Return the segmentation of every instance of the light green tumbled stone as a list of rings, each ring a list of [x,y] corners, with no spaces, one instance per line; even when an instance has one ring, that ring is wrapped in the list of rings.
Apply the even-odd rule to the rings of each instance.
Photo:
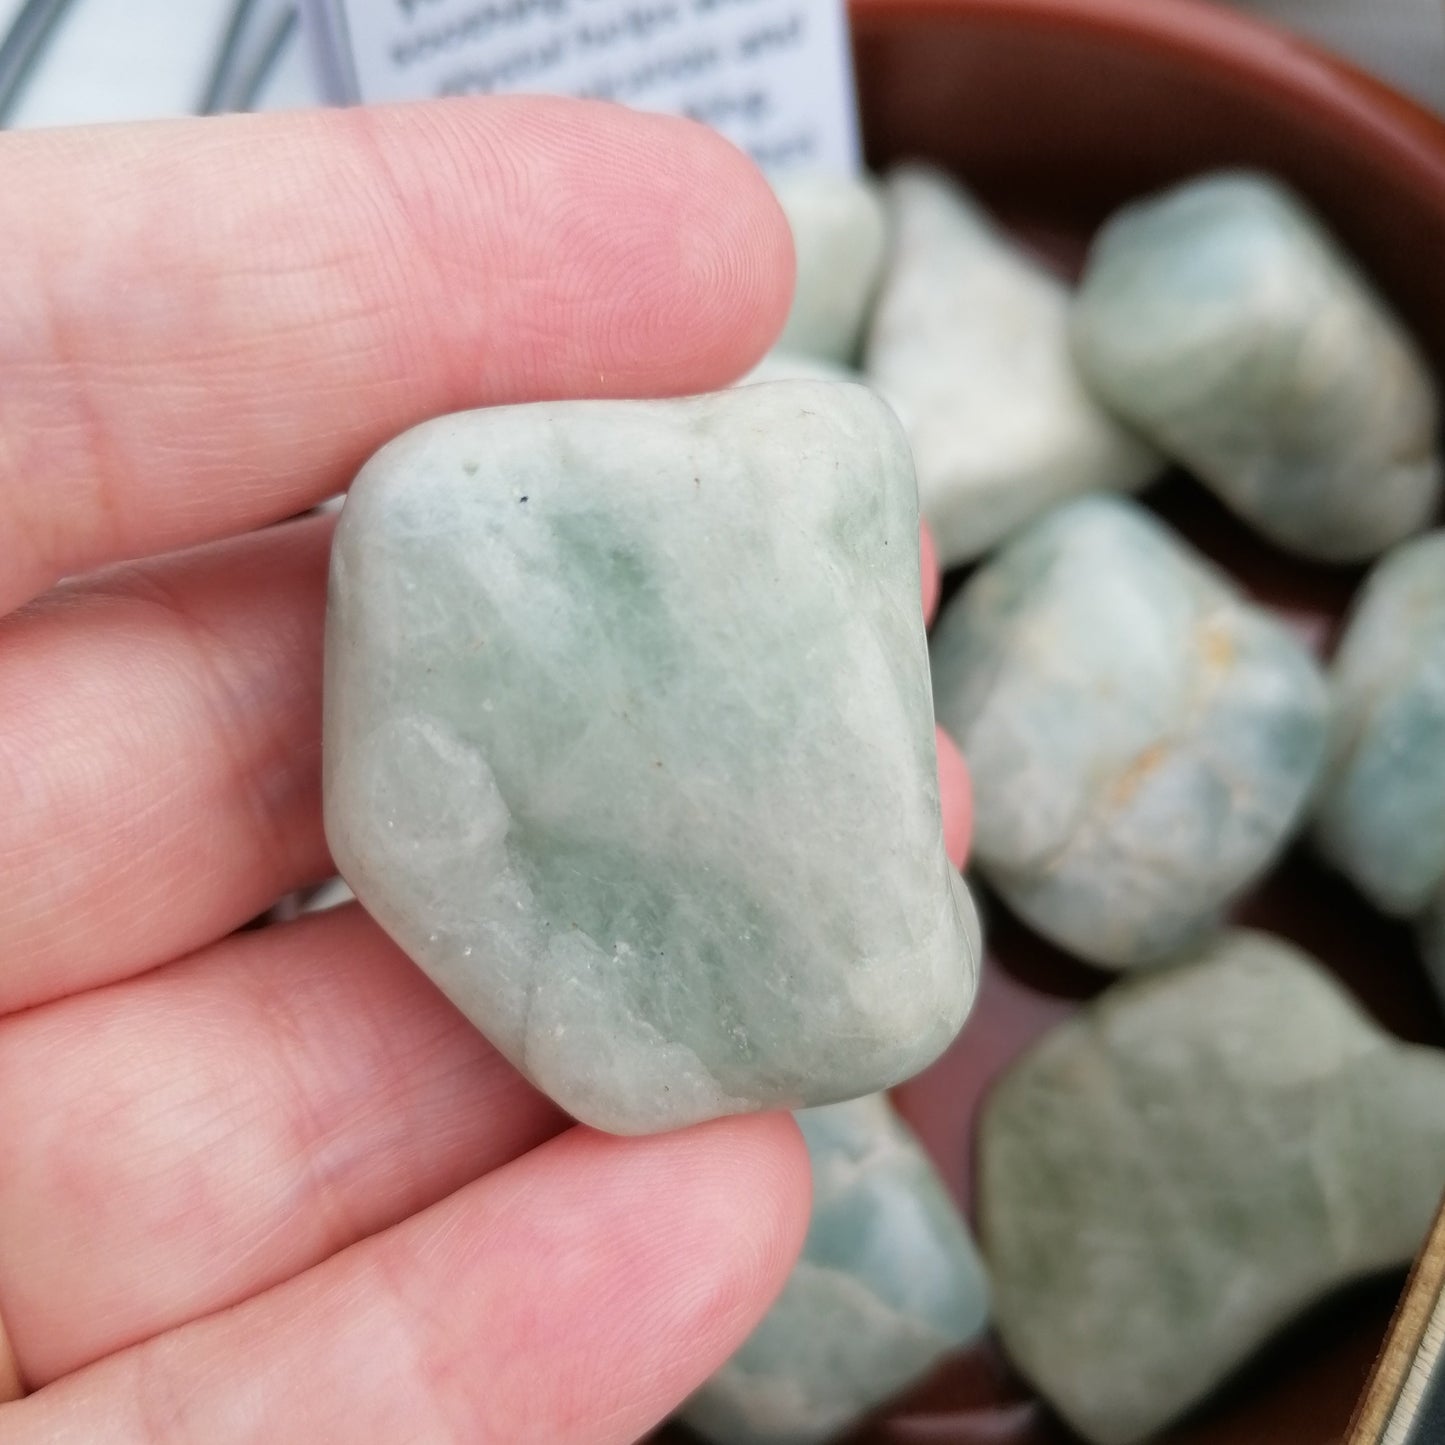
[[[871,180],[818,174],[799,174],[778,180],[774,186],[793,233],[797,267],[794,300],[778,345],[780,349],[846,365],[857,358],[863,327],[877,288],[887,244],[887,221],[877,187]]]
[[[1332,719],[1327,783],[1318,810],[1316,836],[1323,853],[1384,911],[1400,916],[1417,915],[1445,884],[1445,532],[1436,532],[1397,547],[1371,573],[1357,599],[1331,669]]]
[[[798,353],[775,349],[768,353],[734,385],[741,386],[762,382],[807,380],[868,385],[887,402],[907,430],[907,418],[895,398],[883,394],[861,373],[847,366]]]
[[[1368,558],[1429,523],[1440,496],[1436,398],[1425,362],[1401,323],[1297,196],[1264,175],[1228,172],[1204,177],[1125,208],[1102,229],[1089,259],[1074,315],[1075,351],[1085,375],[1101,397],[1190,469],[1243,518],[1283,547],[1330,561]]]
[[[939,620],[931,647],[938,718],[969,758],[975,801],[975,857],[979,870],[1020,915],[1042,934],[1093,963],[1122,968],[1159,963],[1212,929],[1226,906],[1279,856],[1306,807],[1323,758],[1326,723],[1325,685],[1315,663],[1289,633],[1142,508],[1122,499],[1099,497],[1074,502],[1028,527],[981,567]]]
[[[780,382],[671,402],[557,402],[451,416],[415,429],[380,452],[355,481],[336,534],[327,631],[324,755],[326,830],[339,869],[369,912],[529,1079],[579,1119],[620,1134],[668,1129],[729,1112],[827,1103],[880,1089],[921,1069],[956,1035],[972,995],[971,902],[944,855],[919,583],[916,500],[906,442],[887,407],[863,387]]]
[[[993,1286],[996,1326],[1012,1359],[1073,1428],[1095,1445],[1128,1445],[1147,1440],[1196,1404],[1294,1316],[1345,1282],[1406,1262],[1423,1239],[1445,1183],[1445,1053],[1399,1043],[1381,1031],[1313,960],[1267,934],[1226,933],[1185,965],[1116,985],[1082,1014],[1057,1028],[1007,1073],[986,1102],[979,1127],[980,1231]]]
[[[1064,500],[1092,490],[1137,488],[1162,467],[1160,456],[1095,403],[1076,372],[1068,341],[1069,291],[1059,279],[1015,246],[959,187],[936,171],[909,165],[891,173],[887,193],[893,218],[892,251],[866,345],[865,372],[903,417],[913,446],[923,510],[945,566],[976,558],[1023,523]]]
[[[987,1323],[987,1283],[966,1226],[920,1145],[881,1095],[799,1113],[815,1179],[813,1213],[804,1252],[780,1298],[741,1350],[688,1405],[682,1417],[694,1431],[719,1445],[818,1445],[843,1431],[862,1416],[928,1372],[942,1356],[977,1336]]]

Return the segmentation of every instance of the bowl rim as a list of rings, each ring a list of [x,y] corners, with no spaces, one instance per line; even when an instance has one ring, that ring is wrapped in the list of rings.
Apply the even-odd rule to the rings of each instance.
[[[853,36],[867,41],[920,23],[1043,30],[1194,63],[1271,93],[1271,99],[1282,108],[1312,112],[1316,120],[1343,128],[1419,184],[1435,189],[1445,198],[1445,119],[1389,83],[1318,43],[1260,17],[1207,0],[849,0]]]

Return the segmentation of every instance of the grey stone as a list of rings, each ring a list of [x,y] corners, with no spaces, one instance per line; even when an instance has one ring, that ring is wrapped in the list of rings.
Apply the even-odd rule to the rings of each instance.
[[[1354,606],[1331,670],[1332,715],[1327,783],[1319,805],[1316,834],[1321,851],[1385,912],[1406,917],[1420,913],[1445,883],[1445,532],[1436,532],[1395,548],[1371,573]]]
[[[1090,257],[1074,315],[1074,340],[1079,363],[1099,395],[1190,469],[1246,520],[1280,545],[1312,557],[1339,561],[1369,557],[1429,523],[1440,498],[1436,400],[1424,361],[1404,327],[1300,200],[1269,177],[1221,172],[1125,208],[1102,229]]]
[[[986,1103],[980,1124],[980,1230],[994,1288],[996,1326],[1012,1359],[1075,1430],[1097,1445],[1127,1445],[1148,1439],[1201,1400],[1294,1316],[1345,1282],[1405,1263],[1423,1240],[1445,1180],[1445,1054],[1389,1038],[1310,959],[1276,938],[1241,931],[1220,937],[1184,966],[1119,983],[1083,1013],[1053,1031],[1003,1077]]]
[[[987,1283],[967,1228],[921,1146],[881,1095],[799,1113],[814,1172],[813,1214],[803,1254],[780,1298],[741,1350],[690,1403],[682,1416],[693,1430],[719,1445],[814,1445],[832,1438],[930,1370],[943,1355],[975,1338],[987,1324]]]
[[[971,902],[944,855],[920,592],[916,501],[906,443],[888,408],[863,387],[781,382],[668,402],[568,402],[496,409],[436,420],[391,443],[365,467],[351,491],[334,543],[326,655],[324,762],[327,834],[339,869],[368,911],[529,1079],[579,1119],[619,1134],[668,1129],[729,1112],[829,1103],[886,1087],[928,1064],[956,1034],[972,996]]]
[[[980,568],[935,628],[932,650],[937,716],[969,759],[974,783],[976,863],[980,871],[1026,922],[1062,946],[1095,963],[1123,969],[1162,961],[1214,927],[1223,909],[1278,857],[1308,804],[1324,752],[1327,702],[1319,668],[1293,637],[1141,507],[1117,498],[1095,497],[1068,504],[1025,530]]]
[[[775,190],[792,229],[797,262],[796,287],[792,307],[778,344],[780,349],[845,364],[856,360],[862,331],[881,273],[887,244],[886,215],[875,184],[870,180],[801,173],[778,181]]]
[[[1092,490],[1137,488],[1163,465],[1157,453],[1110,416],[1090,396],[1076,372],[1068,341],[1069,291],[1060,280],[1014,245],[964,192],[936,171],[904,166],[889,176],[888,197],[893,217],[893,248],[867,342],[864,371],[904,418],[914,451],[922,505],[945,566],[978,557],[1023,523],[1061,501]]]

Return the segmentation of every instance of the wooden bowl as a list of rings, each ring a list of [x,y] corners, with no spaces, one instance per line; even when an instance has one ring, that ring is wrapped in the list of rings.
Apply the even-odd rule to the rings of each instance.
[[[1028,241],[1066,271],[1076,268],[1098,223],[1122,202],[1201,171],[1232,165],[1268,169],[1307,196],[1410,324],[1441,372],[1445,372],[1445,125],[1403,96],[1301,40],[1202,0],[851,0],[865,149],[872,169],[906,158],[925,158],[950,169]],[[895,1094],[966,1208],[970,1204],[972,1119],[988,1085],[1033,1039],[1111,981],[1041,942],[987,898],[989,953],[980,1000],[958,1043],[939,1064]],[[1291,1331],[1197,1415],[1162,1438],[1169,1445],[1338,1445],[1385,1331],[1404,1274],[1355,1289]],[[1334,968],[1385,1026],[1410,1039],[1445,1042],[1440,1010],[1427,985],[1407,929],[1386,921],[1300,849],[1237,912],[1241,919],[1289,936]],[[1038,1402],[991,1343],[954,1359],[852,1437],[864,1445],[1064,1445],[1075,1438]],[[1265,601],[1283,611],[1324,654],[1362,570],[1314,565],[1286,556],[1246,530],[1187,477],[1174,476],[1145,499]]]
[[[927,157],[956,172],[1001,213],[1031,230],[1081,244],[1103,217],[1126,200],[1203,170],[1236,164],[1268,168],[1311,200],[1411,322],[1438,364],[1445,356],[1445,130],[1440,121],[1404,96],[1301,40],[1217,5],[1179,0],[853,0],[852,13],[863,129],[868,160],[876,169],[906,157]]]

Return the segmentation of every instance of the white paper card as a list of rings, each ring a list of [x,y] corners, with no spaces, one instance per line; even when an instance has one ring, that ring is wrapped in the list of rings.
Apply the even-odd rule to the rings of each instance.
[[[327,91],[338,102],[381,101],[506,92],[552,93],[614,100],[642,109],[686,115],[716,127],[772,172],[809,169],[851,174],[859,165],[856,108],[844,0],[308,0],[308,19]]]

